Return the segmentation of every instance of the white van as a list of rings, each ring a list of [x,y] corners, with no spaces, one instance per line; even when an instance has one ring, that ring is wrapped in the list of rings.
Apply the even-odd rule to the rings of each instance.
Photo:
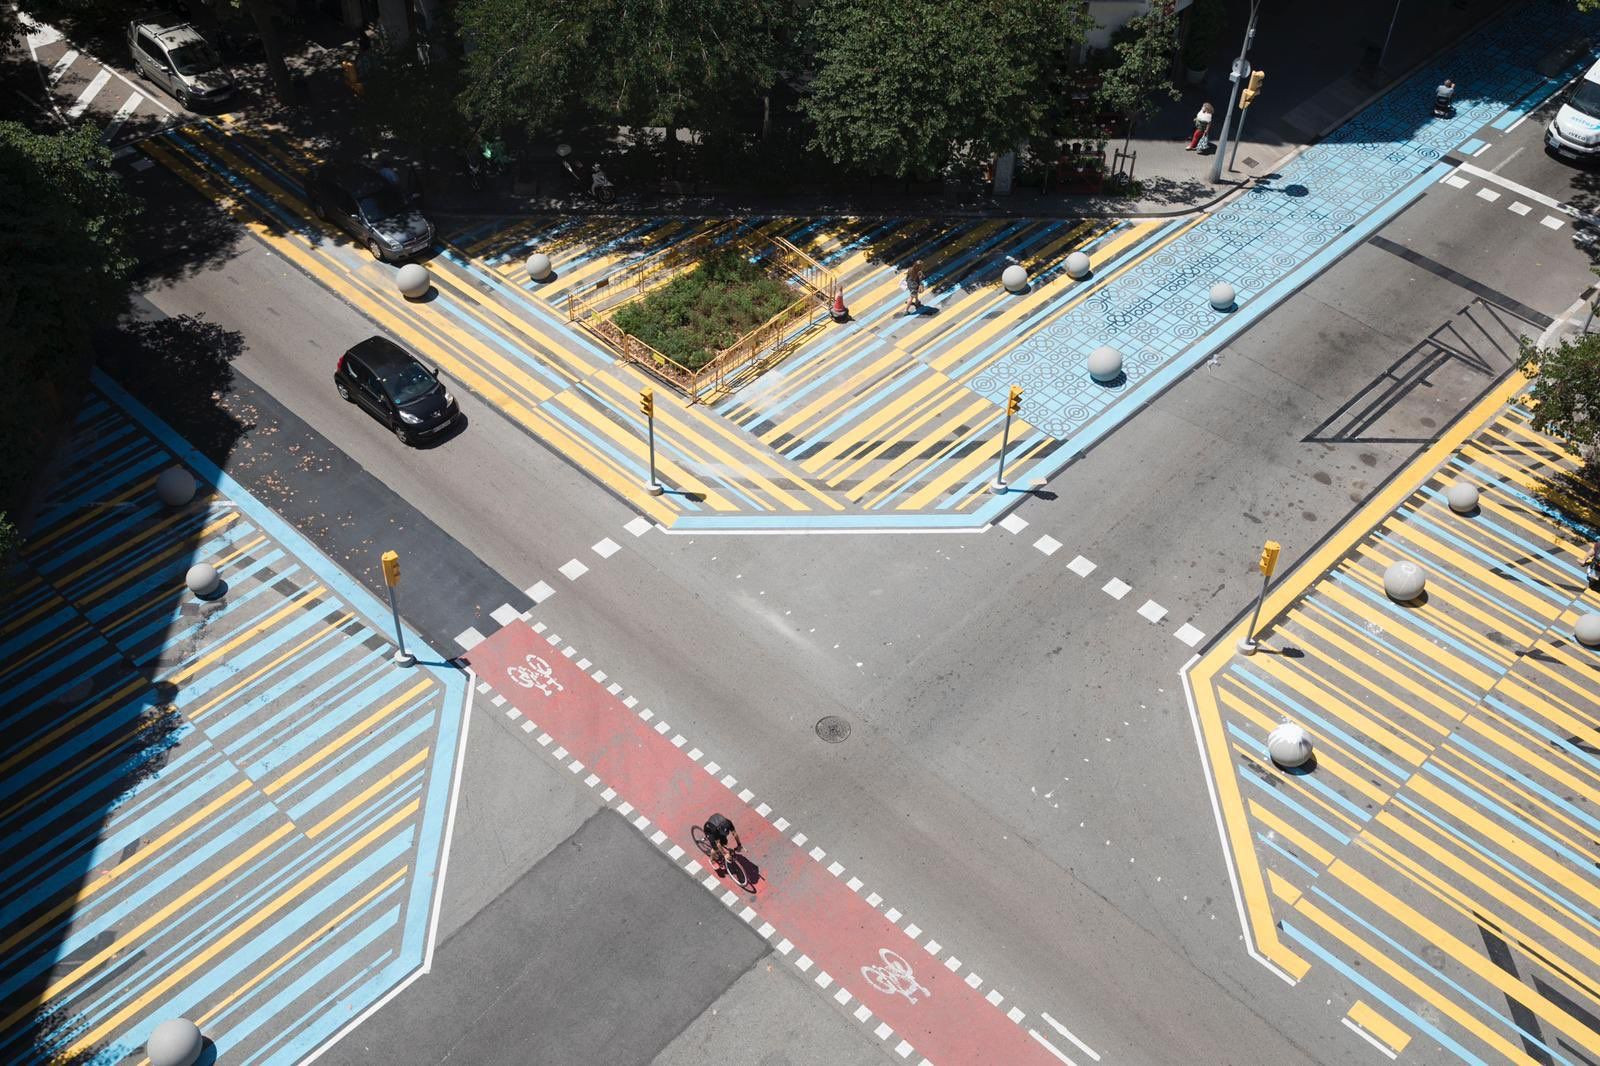
[[[168,91],[186,108],[223,103],[234,94],[236,85],[217,53],[190,24],[165,25],[163,20],[135,20],[128,25],[128,41],[132,58],[140,74]]]
[[[1558,154],[1575,159],[1588,159],[1600,157],[1600,61],[1592,66],[1558,109],[1547,130],[1545,140],[1547,147]]]

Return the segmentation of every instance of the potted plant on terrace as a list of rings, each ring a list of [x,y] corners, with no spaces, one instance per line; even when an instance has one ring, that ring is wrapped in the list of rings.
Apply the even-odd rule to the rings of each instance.
[[[1195,0],[1190,9],[1188,36],[1183,47],[1182,56],[1185,68],[1185,79],[1188,85],[1200,85],[1204,80],[1220,38],[1224,19],[1222,0]]]

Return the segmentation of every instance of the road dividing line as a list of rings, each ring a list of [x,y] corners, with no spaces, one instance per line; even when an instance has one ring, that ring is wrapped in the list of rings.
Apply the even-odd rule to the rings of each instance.
[[[1468,174],[1516,193],[1523,198],[1530,199],[1554,210],[1562,210],[1563,206],[1558,200],[1484,169],[1468,163],[1462,163],[1457,168],[1460,172]]]
[[[80,117],[99,93],[110,80],[111,76],[108,70],[101,68],[66,113],[69,119],[76,119]]]

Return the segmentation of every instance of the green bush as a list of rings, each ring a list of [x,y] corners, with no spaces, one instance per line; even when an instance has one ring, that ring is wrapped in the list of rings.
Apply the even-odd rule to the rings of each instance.
[[[723,251],[639,301],[623,306],[612,318],[618,327],[693,371],[796,300],[795,291],[771,277],[739,251]]]

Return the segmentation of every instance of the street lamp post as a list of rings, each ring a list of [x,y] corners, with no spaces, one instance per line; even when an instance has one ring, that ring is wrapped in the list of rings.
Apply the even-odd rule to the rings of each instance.
[[[1253,41],[1257,16],[1260,0],[1251,0],[1250,17],[1240,53],[1230,73],[1231,88],[1226,112],[1209,180],[1214,184],[1221,182],[1223,159],[1229,138],[1230,126],[1241,82],[1248,78],[1250,73],[1247,56]]]

